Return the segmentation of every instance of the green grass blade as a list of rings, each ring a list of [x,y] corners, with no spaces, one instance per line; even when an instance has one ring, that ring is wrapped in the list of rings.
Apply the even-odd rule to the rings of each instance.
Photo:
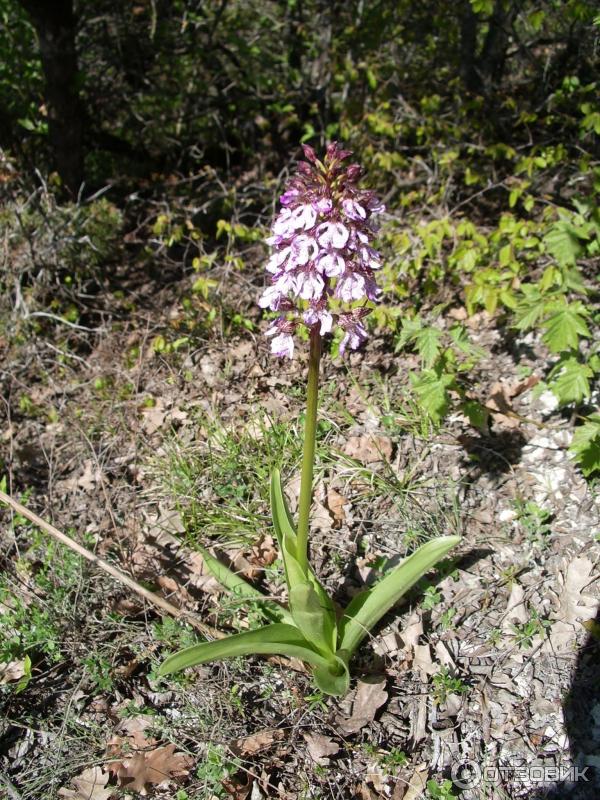
[[[348,606],[339,625],[339,648],[352,654],[365,636],[373,627],[400,599],[408,590],[460,541],[459,536],[446,536],[429,541],[420,547],[417,551],[406,558],[395,568],[373,587],[357,595]]]
[[[255,630],[233,635],[224,639],[198,643],[168,657],[162,664],[159,670],[159,675],[165,675],[205,662],[246,655],[282,655],[288,657],[295,657],[321,670],[328,670],[329,661],[314,651],[295,626],[279,623]]]
[[[220,584],[230,592],[236,598],[248,600],[260,604],[260,609],[267,618],[279,622],[293,624],[293,619],[287,610],[268,598],[237,574],[224,565],[205,548],[198,546],[200,552],[207,568]]]

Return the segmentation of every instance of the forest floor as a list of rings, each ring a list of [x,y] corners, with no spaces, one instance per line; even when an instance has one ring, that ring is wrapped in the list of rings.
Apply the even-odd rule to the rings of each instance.
[[[318,576],[343,601],[420,540],[458,531],[460,547],[410,593],[361,648],[349,697],[338,699],[321,696],[299,665],[258,657],[209,664],[169,678],[156,677],[163,656],[194,640],[195,630],[144,605],[131,591],[6,509],[1,510],[0,645],[0,797],[38,800],[62,797],[95,800],[142,795],[154,798],[307,798],[593,798],[599,791],[600,716],[597,551],[599,497],[567,456],[574,423],[549,394],[533,395],[548,355],[533,335],[507,339],[484,312],[469,318],[457,309],[485,354],[474,376],[479,394],[494,412],[488,434],[479,433],[457,414],[435,432],[405,393],[413,357],[394,355],[391,338],[381,332],[347,360],[324,358],[311,554]],[[194,541],[213,547],[243,574],[281,597],[282,582],[268,519],[268,473],[281,463],[293,507],[297,498],[307,348],[291,363],[271,358],[254,300],[260,280],[258,266],[253,280],[241,273],[221,288],[220,303],[241,309],[255,330],[219,323],[175,347],[192,276],[183,274],[167,285],[137,272],[121,275],[119,294],[106,285],[96,296],[94,322],[87,331],[48,317],[34,335],[0,337],[4,486],[15,498],[146,586],[222,630],[256,625],[256,619],[233,604],[206,573]]]

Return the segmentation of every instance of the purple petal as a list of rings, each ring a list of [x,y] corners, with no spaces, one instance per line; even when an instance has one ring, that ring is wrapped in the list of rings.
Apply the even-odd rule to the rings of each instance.
[[[343,248],[346,244],[349,238],[349,231],[342,223],[326,222],[320,225],[317,230],[317,237],[319,244],[325,247],[333,247],[337,249]]]
[[[317,263],[318,269],[323,272],[329,277],[336,277],[342,274],[346,267],[344,259],[336,253],[332,252],[328,252],[320,256]]]
[[[356,221],[361,221],[365,219],[367,215],[365,209],[357,202],[351,199],[343,199],[342,205],[345,215],[349,218]]]
[[[332,209],[333,205],[331,199],[327,198],[320,198],[319,200],[313,201],[312,205],[315,210],[318,213],[326,215],[330,213]]]
[[[268,286],[259,299],[258,304],[261,308],[269,308],[272,310],[277,310],[278,303],[282,296],[282,293],[276,285]]]
[[[321,297],[324,287],[324,281],[318,273],[312,271],[310,272],[301,272],[297,277],[296,287],[299,295],[302,299],[308,300],[317,299]]]
[[[294,264],[302,266],[306,264],[311,260],[314,259],[318,252],[318,246],[314,239],[305,235],[296,235],[292,242],[292,259]]]
[[[296,189],[289,189],[284,192],[280,197],[280,202],[283,206],[287,206],[294,202],[299,197],[299,191]]]
[[[274,337],[271,343],[271,353],[280,357],[293,358],[294,348],[294,342],[293,338],[290,334],[282,333]]]

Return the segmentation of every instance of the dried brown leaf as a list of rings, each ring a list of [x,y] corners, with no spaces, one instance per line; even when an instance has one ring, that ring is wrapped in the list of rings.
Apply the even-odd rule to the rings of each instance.
[[[345,735],[354,734],[374,719],[376,712],[388,700],[388,695],[385,690],[386,678],[374,677],[369,679],[359,680],[350,718],[337,720],[340,729]]]
[[[95,766],[85,770],[78,776],[72,779],[72,783],[76,789],[62,788],[59,789],[58,793],[59,797],[68,798],[71,800],[109,800],[115,790],[111,787],[107,787],[109,776],[101,767]]]
[[[333,741],[330,737],[315,733],[305,733],[304,736],[309,754],[316,763],[323,766],[329,764],[329,757],[338,753],[340,748],[338,744]]]
[[[146,434],[150,436],[160,428],[163,424],[165,419],[166,413],[165,402],[161,397],[155,399],[155,404],[150,407],[146,407],[142,409],[142,427]]]
[[[334,489],[330,487],[327,491],[327,505],[336,522],[343,522],[346,516],[345,514],[344,507],[348,502],[344,496]]]
[[[252,563],[257,564],[262,567],[269,566],[277,560],[278,556],[278,552],[273,537],[269,535],[264,535],[258,544],[253,547],[250,559]]]
[[[510,388],[503,382],[500,381],[493,384],[485,401],[485,405],[488,409],[492,409],[492,415],[495,421],[500,422],[504,427],[511,428],[517,428],[520,424],[520,420],[508,415],[514,413],[511,403],[512,396],[510,392]]]
[[[592,619],[596,615],[598,607],[598,600],[584,593],[584,589],[595,579],[592,575],[593,564],[588,558],[580,557],[573,560],[560,578],[562,586],[559,596],[558,608],[554,616],[556,621],[550,627],[547,648],[557,651],[568,650],[573,644],[576,637],[576,623]]]
[[[176,747],[173,743],[150,751],[136,753],[133,757],[124,759],[122,764],[117,773],[121,786],[146,796],[148,786],[157,785],[177,777],[183,777],[189,774],[193,761],[191,757],[185,754],[175,752]]]
[[[418,800],[423,797],[426,789],[428,773],[428,768],[426,764],[421,764],[416,767],[408,783],[408,787],[403,797],[403,800]]]
[[[392,454],[392,443],[389,437],[381,434],[372,433],[368,433],[358,436],[353,436],[348,439],[344,448],[344,453],[349,456],[364,464],[368,464],[380,461],[390,461]]]
[[[328,510],[319,500],[315,499],[312,506],[311,515],[311,527],[324,533],[331,531],[333,524],[333,520]]]
[[[25,660],[15,660],[9,662],[0,664],[0,684],[5,684],[19,680],[24,676],[26,671],[25,666]]]
[[[270,730],[263,730],[249,736],[234,740],[230,745],[231,750],[238,756],[249,756],[266,749],[282,739],[284,735],[283,730],[274,729]]]

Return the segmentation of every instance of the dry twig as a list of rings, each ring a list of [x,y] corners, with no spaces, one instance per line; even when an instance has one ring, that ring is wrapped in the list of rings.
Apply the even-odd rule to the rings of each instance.
[[[206,636],[212,639],[223,638],[224,634],[201,621],[193,614],[177,607],[158,595],[148,590],[120,570],[75,541],[4,492],[0,490],[0,501],[8,505],[17,513],[26,518],[42,530],[86,559],[97,566],[130,589],[139,596],[167,614],[177,619],[182,619]]]

